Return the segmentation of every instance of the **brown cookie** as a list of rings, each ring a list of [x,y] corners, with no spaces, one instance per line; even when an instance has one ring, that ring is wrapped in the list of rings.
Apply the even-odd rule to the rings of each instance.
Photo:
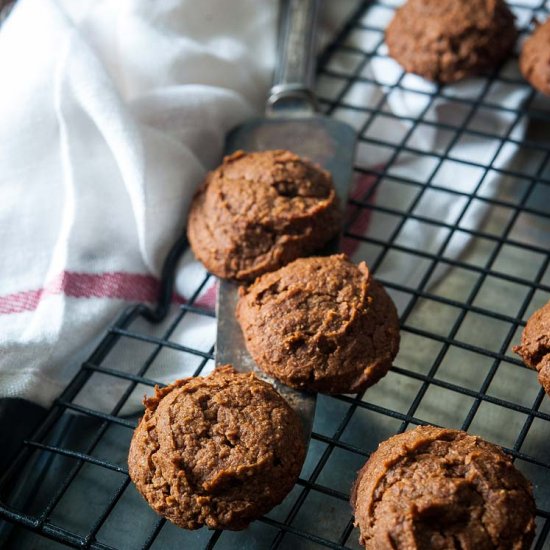
[[[514,24],[514,16],[503,0],[409,0],[397,10],[386,31],[386,41],[390,55],[408,71],[439,83],[450,83],[492,69],[511,54],[517,37],[517,31]]]
[[[237,374],[229,365],[218,369],[207,377],[182,379],[163,389],[157,389],[154,397],[145,400],[146,411],[134,433],[128,457],[129,473],[138,490],[154,510],[180,527],[194,529],[206,526],[213,529],[242,529],[281,502],[294,485],[302,466],[306,449],[299,418],[272,386],[258,379],[252,374]]]
[[[259,275],[276,269],[297,258],[318,250],[339,232],[341,223],[339,204],[330,173],[288,151],[275,150],[248,154],[240,151],[224,159],[223,164],[208,175],[193,199],[188,222],[188,238],[194,253],[207,269],[219,277],[240,280],[252,280]]]
[[[544,94],[550,95],[550,18],[543,23],[537,26],[534,32],[525,42],[522,49],[520,57],[520,69],[523,75],[530,84]]]
[[[538,379],[548,395],[550,395],[550,300],[546,304],[532,314],[527,323],[522,333],[521,344],[513,347],[513,351],[522,357],[525,364],[531,368],[538,371]]]
[[[326,257],[314,257],[299,259],[276,271],[262,276],[248,288],[241,291],[236,314],[244,334],[247,348],[259,367],[270,375],[295,388],[328,393],[353,393],[361,391],[376,382],[387,373],[399,348],[399,322],[394,304],[381,285],[371,277],[365,264],[353,265],[344,254]]]
[[[499,447],[461,431],[425,426],[393,437],[382,443],[360,471],[352,491],[351,501],[355,516],[355,524],[360,530],[360,542],[371,550],[465,549],[528,550],[535,534],[535,506],[531,485],[514,466],[511,460]]]

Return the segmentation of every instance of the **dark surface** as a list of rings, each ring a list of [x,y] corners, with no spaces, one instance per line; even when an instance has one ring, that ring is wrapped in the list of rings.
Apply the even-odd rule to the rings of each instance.
[[[0,400],[0,448],[2,452],[0,454],[0,472],[5,471],[12,461],[15,455],[22,445],[24,439],[31,435],[33,431],[39,423],[45,417],[46,411],[43,407],[22,399],[16,398],[4,398]]]

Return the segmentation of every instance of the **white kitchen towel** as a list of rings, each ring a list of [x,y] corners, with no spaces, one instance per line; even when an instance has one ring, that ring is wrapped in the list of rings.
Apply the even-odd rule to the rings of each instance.
[[[46,406],[61,392],[110,321],[131,301],[154,301],[162,260],[176,236],[183,230],[190,197],[206,171],[219,163],[225,133],[236,124],[261,111],[274,63],[277,3],[272,0],[154,0],[19,0],[0,32],[0,144],[0,236],[3,254],[0,270],[0,397],[21,396]],[[178,273],[177,290],[185,299],[205,273],[188,252]],[[118,387],[112,378],[98,384],[85,404],[108,410]],[[355,2],[337,2],[324,1],[326,35],[344,17]],[[180,338],[201,344],[214,338],[214,322],[196,327],[188,326]],[[174,363],[159,376],[166,381],[187,373],[190,365]],[[391,101],[392,110],[414,114],[416,107],[406,96]],[[409,245],[440,237],[440,232],[415,231]],[[418,173],[414,160],[405,158],[394,166],[408,173]],[[359,100],[369,102],[386,91],[381,84]],[[130,350],[117,367],[136,370]],[[426,147],[434,147],[438,136],[432,132],[423,137]],[[359,156],[358,163],[381,163],[386,159]],[[448,203],[433,201],[431,208],[445,213]],[[517,104],[522,96],[511,89],[506,97]],[[386,266],[387,273],[401,273],[402,266]],[[213,298],[212,291],[205,292],[204,304]]]

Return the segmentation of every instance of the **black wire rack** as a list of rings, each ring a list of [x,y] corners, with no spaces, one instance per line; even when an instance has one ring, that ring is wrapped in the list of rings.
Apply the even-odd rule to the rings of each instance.
[[[359,548],[349,504],[349,491],[357,471],[382,440],[416,425],[429,423],[468,430],[504,447],[534,486],[537,508],[536,549],[550,548],[550,404],[535,377],[510,350],[530,314],[550,298],[550,107],[520,78],[515,58],[491,74],[475,80],[476,94],[459,94],[452,87],[412,88],[403,72],[389,84],[367,69],[376,60],[385,59],[384,28],[399,1],[365,1],[322,55],[318,74],[320,105],[327,114],[350,121],[358,130],[360,152],[354,174],[369,185],[349,200],[346,242],[382,281],[400,308],[402,347],[390,374],[362,395],[320,396],[308,457],[298,483],[283,504],[242,532],[182,531],[154,514],[129,482],[126,461],[129,442],[139,416],[128,414],[128,402],[151,391],[165,365],[185,364],[196,376],[213,368],[214,341],[198,346],[180,337],[190,325],[214,325],[216,315],[199,300],[213,280],[206,272],[185,304],[168,306],[177,258],[187,247],[185,240],[179,241],[165,267],[162,305],[154,311],[142,304],[128,309],[117,319],[0,480],[0,544],[7,548],[54,548],[60,545],[107,550],[117,548]],[[548,4],[517,0],[511,3],[524,38],[534,16],[546,18]],[[109,412],[82,404],[99,380],[112,380],[114,389]],[[423,106],[413,114],[395,113],[388,101],[392,93],[417,93]],[[467,180],[466,191],[441,185],[437,176],[445,165]],[[452,196],[453,220],[445,212],[438,217],[427,207],[436,193]],[[425,228],[437,230],[438,240],[412,247],[402,235]],[[407,277],[394,277],[383,267],[394,258],[409,259],[415,267]],[[523,89],[525,98],[511,106],[494,93],[495,85]],[[426,159],[426,175],[397,170],[404,159]],[[438,132],[437,146],[427,150],[415,137],[421,127]],[[356,87],[379,89],[376,101],[367,104],[354,100]],[[456,147],[469,141],[485,156],[455,157]],[[457,115],[443,121],[429,115],[443,102]],[[373,165],[368,160],[379,149],[385,150],[385,163]],[[469,223],[471,209],[482,207],[482,221]],[[510,147],[514,148],[513,160],[502,165],[498,159]],[[377,130],[389,122],[399,124],[390,136]],[[493,128],[486,113],[499,116],[507,123]],[[399,200],[385,201],[383,191],[391,186]],[[462,243],[461,253],[453,252],[456,238]],[[378,220],[384,220],[384,233],[380,234]],[[371,215],[369,227],[359,224]],[[131,350],[131,366],[124,358]]]

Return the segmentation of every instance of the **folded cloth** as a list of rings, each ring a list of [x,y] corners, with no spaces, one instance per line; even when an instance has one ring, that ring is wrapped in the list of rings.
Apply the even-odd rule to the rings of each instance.
[[[4,258],[0,270],[0,397],[22,397],[47,406],[61,392],[106,327],[128,302],[151,302],[155,299],[161,265],[168,248],[183,228],[192,192],[205,173],[220,161],[224,136],[230,128],[262,110],[275,58],[276,3],[271,0],[154,0],[19,0],[0,31],[0,74],[4,75],[0,95],[0,233]],[[181,262],[176,288],[184,298],[194,292],[204,272],[188,252]],[[179,341],[207,348],[214,342],[214,320],[182,328]],[[108,410],[119,387],[111,378],[97,385],[85,404]],[[341,22],[356,2],[324,2],[325,36]],[[191,366],[174,362],[157,377],[165,382],[188,373]],[[414,115],[417,108],[406,95],[390,100],[391,110]],[[409,246],[441,238],[442,231],[411,231]],[[372,103],[376,94],[386,93],[382,84],[362,98],[351,88],[349,100]],[[367,166],[388,162],[360,149],[358,163]],[[404,157],[392,169],[418,174],[414,159]],[[121,356],[117,368],[136,370],[131,350]],[[379,275],[411,272],[396,264],[381,266]],[[422,137],[427,148],[434,148],[439,136],[433,130]],[[433,200],[429,208],[445,213],[449,202]],[[207,287],[201,297],[203,305],[212,305],[213,289]],[[511,90],[509,100],[516,104],[522,97]],[[375,77],[385,83],[386,69]],[[445,119],[445,108],[432,116]],[[370,226],[383,223],[374,216]]]

